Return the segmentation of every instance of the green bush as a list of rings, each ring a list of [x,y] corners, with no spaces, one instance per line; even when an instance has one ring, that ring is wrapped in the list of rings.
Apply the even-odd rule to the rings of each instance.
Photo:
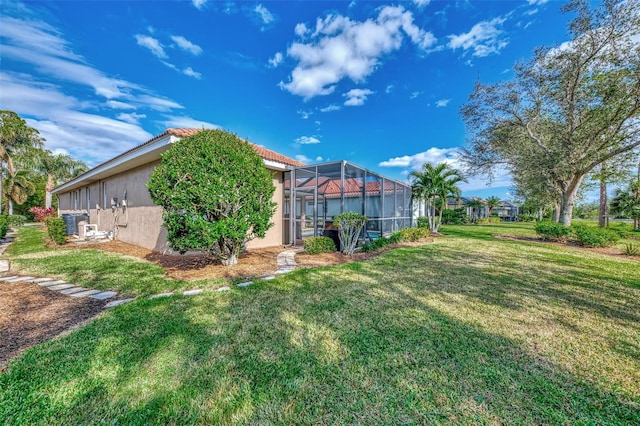
[[[207,253],[217,258],[226,266],[234,265],[247,242],[254,238],[264,238],[268,229],[274,224],[270,221],[277,205],[272,200],[275,189],[273,182],[273,173],[266,168],[262,159],[250,144],[233,134],[220,130],[203,130],[174,144],[162,155],[160,165],[155,168],[147,185],[152,200],[163,208],[163,219],[170,247],[180,253],[194,250]]]
[[[640,246],[637,246],[631,243],[627,243],[624,248],[623,253],[628,256],[640,256]]]
[[[623,222],[619,222],[617,223],[613,223],[609,224],[608,229],[618,234],[621,238],[625,238],[633,235],[633,227],[628,224]]]
[[[335,243],[331,238],[324,236],[317,237],[310,237],[305,239],[303,243],[304,249],[306,253],[311,254],[317,254],[322,253],[333,252],[337,251]]]
[[[339,237],[343,253],[351,256],[354,252],[361,232],[368,219],[366,216],[356,212],[344,212],[334,217],[334,225],[339,229]]]
[[[417,227],[422,228],[429,228],[429,222],[427,217],[418,217],[417,222]],[[443,214],[443,221],[444,219],[444,212]]]
[[[535,227],[535,231],[537,235],[541,236],[543,240],[556,241],[566,241],[567,237],[571,234],[571,228],[555,222],[543,221],[537,223]]]
[[[517,219],[518,221],[523,222],[532,222],[537,220],[536,216],[529,214],[518,214]]]
[[[477,220],[476,223],[480,225],[495,224],[497,224],[501,222],[500,218],[496,216],[489,216],[491,217],[482,218]]]
[[[399,231],[398,232],[402,241],[407,241],[414,242],[419,241],[422,239],[427,238],[431,236],[431,231],[427,228],[421,228],[416,227],[412,228],[405,228]]]
[[[53,218],[49,217],[45,221],[49,238],[57,245],[64,244],[66,241],[66,226],[64,220],[61,218]]]
[[[8,222],[9,226],[13,227],[14,226],[18,227],[23,225],[26,221],[26,217],[22,215],[9,215],[8,218]]]
[[[8,216],[6,215],[0,215],[0,238],[4,238],[6,235],[8,231],[9,227],[8,220]]]
[[[609,247],[616,243],[621,237],[615,232],[606,228],[593,227],[582,224],[577,224],[572,227],[573,233],[580,244],[586,247]]]
[[[466,213],[464,208],[457,208],[452,210],[448,209],[443,210],[442,224],[451,225],[456,225],[469,223],[470,219]]]

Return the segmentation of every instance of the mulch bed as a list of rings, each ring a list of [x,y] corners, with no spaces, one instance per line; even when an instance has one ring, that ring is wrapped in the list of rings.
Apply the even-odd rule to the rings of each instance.
[[[0,299],[2,307],[0,311],[0,371],[4,370],[7,361],[32,346],[52,339],[67,331],[72,330],[101,312],[106,302],[85,298],[75,298],[52,291],[35,284],[27,283],[0,283]]]

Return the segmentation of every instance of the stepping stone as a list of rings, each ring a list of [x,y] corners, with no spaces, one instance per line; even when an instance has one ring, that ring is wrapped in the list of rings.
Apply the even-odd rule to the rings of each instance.
[[[2,259],[4,260],[0,260],[0,272],[8,272],[10,267],[9,260]]]
[[[267,280],[272,280],[276,278],[274,275],[272,275],[268,276],[262,277],[262,280],[269,281]]]
[[[193,289],[195,290],[191,290],[185,291],[184,290],[183,295],[189,296],[190,295],[196,295],[201,293],[205,290],[199,289]]]
[[[41,286],[46,287],[53,285],[67,283],[63,280],[55,280],[57,281],[52,281],[42,282],[37,285]]]
[[[87,288],[79,287],[75,287],[60,291],[61,294],[69,295],[83,291],[88,290]]]
[[[0,278],[0,282],[6,282],[12,279],[14,279],[18,277],[18,276],[13,275],[15,276],[4,277]]]
[[[153,299],[163,297],[168,297],[174,295],[174,293],[172,292],[165,292],[167,293],[162,293],[149,296],[148,299]]]
[[[56,291],[61,290],[70,289],[68,288],[77,287],[73,284],[57,284],[59,285],[48,286],[47,288],[50,290]]]
[[[247,287],[253,284],[253,282],[251,281],[247,281],[249,282],[245,282],[237,284],[238,287]]]
[[[32,279],[36,277],[16,277],[18,278],[9,279],[11,280],[7,280],[4,282],[18,282],[27,281]]]
[[[99,300],[104,300],[108,298],[115,297],[113,296],[117,295],[117,292],[113,291],[106,291],[93,295],[91,295],[88,297]]]
[[[289,266],[286,266],[282,267],[274,273],[277,274],[285,274],[291,272],[295,269],[295,267]]]
[[[106,308],[111,308],[117,306],[130,302],[134,300],[134,298],[129,298],[125,299],[122,299],[113,301],[106,304],[103,308],[108,309]]]
[[[98,290],[90,289],[91,290],[87,290],[75,293],[70,294],[71,297],[81,298],[99,293],[102,291]]]
[[[38,279],[33,279],[28,282],[32,283],[40,283],[53,281],[53,279],[49,278],[36,278]]]
[[[231,290],[229,286],[224,286],[219,288],[216,291],[220,292],[225,291]]]

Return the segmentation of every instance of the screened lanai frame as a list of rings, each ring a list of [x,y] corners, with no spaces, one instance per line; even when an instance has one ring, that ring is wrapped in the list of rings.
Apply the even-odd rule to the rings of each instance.
[[[334,237],[336,233],[333,223],[334,217],[343,212],[355,212],[363,214],[369,219],[363,233],[363,237],[389,236],[392,232],[411,226],[412,218],[411,186],[407,184],[386,177],[346,161],[336,161],[294,168],[284,173],[284,242],[293,245],[300,245],[305,238],[324,235]]]

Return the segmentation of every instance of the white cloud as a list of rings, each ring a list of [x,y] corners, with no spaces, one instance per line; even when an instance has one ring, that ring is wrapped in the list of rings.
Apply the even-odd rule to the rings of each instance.
[[[307,119],[312,115],[313,115],[313,111],[298,110],[297,112],[301,117],[301,118],[306,120]]]
[[[303,37],[310,31],[304,23],[297,23],[294,29],[294,32],[297,36],[302,37]]]
[[[441,99],[437,101],[436,102],[436,107],[441,108],[441,107],[445,107],[450,103],[451,99]]]
[[[264,6],[261,4],[257,4],[254,11],[263,25],[261,29],[263,32],[271,24],[274,22],[275,18],[273,14]]]
[[[118,119],[126,122],[132,124],[139,124],[141,118],[142,119],[148,117],[144,114],[132,113],[122,113],[117,115]]]
[[[171,38],[178,46],[181,49],[196,56],[200,55],[203,51],[201,47],[191,42],[182,36],[178,36],[172,35]]]
[[[283,54],[280,52],[276,52],[273,57],[268,60],[268,63],[270,67],[275,68],[279,66],[282,63],[283,59]]]
[[[411,99],[415,99],[420,96],[422,92],[418,91],[415,91],[411,93],[410,98]]]
[[[201,73],[195,71],[190,67],[188,67],[183,70],[183,74],[197,79],[201,79],[202,75]]]
[[[430,4],[431,0],[413,0],[413,2],[416,6],[420,8],[425,7]]]
[[[203,9],[206,4],[208,0],[192,0],[192,4],[198,9],[200,10]]]
[[[390,84],[391,85],[387,85],[387,87],[385,89],[385,93],[387,93],[387,94],[392,92],[394,88],[394,86]]]
[[[313,136],[302,136],[295,139],[295,142],[299,144],[316,144],[321,143],[321,141],[315,137]]]
[[[123,102],[111,100],[110,100],[106,102],[107,106],[113,109],[120,109],[125,110],[132,109],[136,109],[136,107],[130,104]]]
[[[542,5],[548,2],[550,0],[527,0],[527,3],[530,5]]]
[[[323,161],[323,157],[321,156],[317,156],[315,159],[316,162],[320,162]]]
[[[405,37],[409,38],[413,44],[425,51],[434,44],[436,40],[432,33],[424,31],[414,24],[412,13],[401,6],[386,6],[380,10],[377,18],[359,22],[344,16],[331,14],[317,20],[315,30],[309,37],[309,42],[294,42],[287,51],[288,56],[299,62],[292,72],[288,83],[281,83],[281,87],[296,95],[309,99],[319,95],[326,95],[333,92],[337,83],[346,78],[358,83],[364,81],[380,64],[383,56],[399,49]],[[297,25],[297,33],[304,34],[303,27]]]
[[[171,116],[160,122],[164,127],[171,128],[195,128],[218,129],[221,127],[219,125],[204,121],[197,120],[190,117],[184,116]]]
[[[348,99],[344,103],[345,106],[360,106],[364,104],[368,96],[374,93],[374,92],[368,89],[353,89],[348,92],[342,95]]]
[[[320,109],[321,112],[328,112],[337,111],[341,109],[342,108],[338,105],[332,104]]]
[[[471,50],[474,57],[485,57],[492,54],[498,54],[508,43],[508,39],[505,34],[500,28],[506,19],[502,17],[497,17],[490,21],[483,21],[475,24],[469,32],[457,35],[448,36],[449,40],[448,47],[454,50],[461,47],[465,52]]]
[[[167,59],[168,57],[161,43],[156,39],[147,35],[135,34],[136,41],[138,45],[146,48],[155,56],[161,59]]]

